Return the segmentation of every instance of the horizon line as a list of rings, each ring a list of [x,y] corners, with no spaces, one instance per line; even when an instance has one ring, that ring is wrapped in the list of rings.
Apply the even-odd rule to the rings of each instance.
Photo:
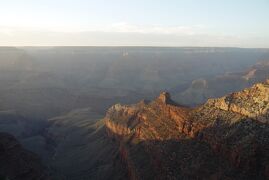
[[[243,49],[268,49],[269,51],[269,47],[246,47],[228,46],[156,46],[138,45],[101,45],[16,45],[12,46],[8,45],[6,46],[0,45],[0,48],[5,47],[11,47],[16,48],[16,47],[20,48],[25,47],[31,47],[35,48],[42,47],[96,47],[111,48],[124,47],[141,48],[226,48]]]

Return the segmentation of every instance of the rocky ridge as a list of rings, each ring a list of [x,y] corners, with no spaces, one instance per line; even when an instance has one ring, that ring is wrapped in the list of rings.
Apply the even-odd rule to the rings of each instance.
[[[252,87],[244,90],[240,92],[233,93],[229,95],[219,99],[213,99],[208,101],[206,105],[207,105],[220,108],[222,110],[235,112],[248,117],[254,119],[267,123],[269,122],[269,116],[268,118],[269,112],[269,80],[268,80],[264,83],[260,83],[256,84]]]
[[[169,94],[165,92],[160,94],[160,96],[151,102],[142,101],[137,104],[127,106],[118,104],[109,109],[105,118],[105,125],[108,136],[117,142],[119,149],[120,159],[126,166],[130,179],[254,179],[269,179],[269,139],[268,110],[269,80],[244,90],[218,99],[211,99],[203,105],[196,108],[189,108],[178,105],[171,99]]]

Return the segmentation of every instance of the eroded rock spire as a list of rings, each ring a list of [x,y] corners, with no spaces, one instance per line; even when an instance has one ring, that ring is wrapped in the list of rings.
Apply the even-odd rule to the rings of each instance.
[[[171,102],[171,98],[169,93],[167,92],[161,92],[158,98],[159,100],[165,104],[167,104]]]

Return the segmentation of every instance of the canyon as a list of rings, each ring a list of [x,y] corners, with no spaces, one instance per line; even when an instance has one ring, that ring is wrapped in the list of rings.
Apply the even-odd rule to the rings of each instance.
[[[16,48],[0,47],[0,130],[5,138],[1,139],[3,154],[3,163],[0,169],[1,178],[18,179],[25,174],[25,179],[61,179],[65,180],[96,179],[240,179],[268,179],[268,97],[269,53],[268,49],[212,48],[166,48],[132,47],[27,47]],[[14,158],[22,155],[21,164],[16,164]],[[15,145],[15,150],[9,148],[9,142]],[[24,170],[14,172],[17,168]],[[10,155],[5,154],[10,151]]]

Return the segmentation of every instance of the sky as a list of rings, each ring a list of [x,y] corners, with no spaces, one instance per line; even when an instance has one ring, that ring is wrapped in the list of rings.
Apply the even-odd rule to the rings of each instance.
[[[269,0],[0,0],[0,46],[203,46],[261,48],[269,48]]]

